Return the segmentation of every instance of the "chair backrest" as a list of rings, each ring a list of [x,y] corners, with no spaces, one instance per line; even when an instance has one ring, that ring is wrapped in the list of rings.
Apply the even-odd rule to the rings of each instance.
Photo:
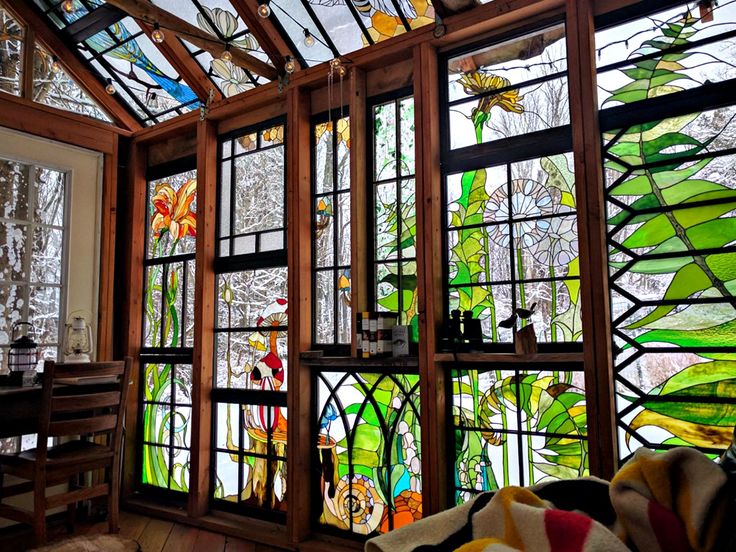
[[[41,407],[37,449],[37,459],[45,460],[48,438],[54,437],[107,434],[109,447],[119,446],[128,391],[132,361],[128,356],[122,361],[79,363],[57,363],[45,360],[43,378],[43,401]]]

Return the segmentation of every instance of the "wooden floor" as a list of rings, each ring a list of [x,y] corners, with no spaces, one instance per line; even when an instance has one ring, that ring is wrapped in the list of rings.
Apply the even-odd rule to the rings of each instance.
[[[141,545],[141,552],[282,552],[278,549],[192,527],[158,519],[151,518],[128,512],[120,512],[120,535],[135,540]],[[107,521],[95,523],[77,523],[74,535],[67,534],[62,524],[49,524],[49,543],[57,542],[71,536],[107,533]],[[31,545],[31,534],[27,531],[0,536],[0,550],[27,550]]]

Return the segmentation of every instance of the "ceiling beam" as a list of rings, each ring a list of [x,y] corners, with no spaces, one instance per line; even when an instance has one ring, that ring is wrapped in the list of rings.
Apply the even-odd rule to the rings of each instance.
[[[5,0],[5,5],[12,15],[34,30],[37,40],[56,57],[71,77],[79,83],[102,108],[112,117],[115,122],[124,128],[133,131],[142,130],[142,125],[119,100],[105,91],[105,86],[93,72],[77,56],[51,28],[45,18],[37,14],[30,3],[23,0]]]
[[[109,4],[103,4],[93,11],[69,24],[63,31],[69,37],[72,42],[76,43],[81,42],[123,19],[127,15],[123,11]]]
[[[292,53],[287,43],[275,27],[269,18],[262,18],[256,14],[258,5],[256,0],[229,0],[263,50],[269,57],[279,71],[283,70],[286,56],[291,56],[296,59],[295,53]]]
[[[225,45],[220,39],[161,8],[142,0],[108,0],[108,3],[120,8],[133,17],[144,21],[152,25],[158,23],[160,27],[204,50],[208,51],[214,58],[220,58],[225,50]],[[234,64],[271,80],[277,80],[278,72],[274,67],[236,47],[230,47],[229,50]]]
[[[167,38],[161,43],[156,43],[152,41],[157,48],[166,59],[182,77],[203,103],[208,101],[210,90],[213,91],[215,101],[221,100],[223,96],[217,88],[210,80],[207,76],[204,71],[192,57],[186,48],[177,38],[172,36]],[[137,23],[149,37],[153,30],[153,26],[141,20],[136,20]]]

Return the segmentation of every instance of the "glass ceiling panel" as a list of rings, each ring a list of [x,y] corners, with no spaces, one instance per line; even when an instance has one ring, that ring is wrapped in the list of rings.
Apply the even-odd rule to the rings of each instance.
[[[396,0],[397,9],[393,0],[271,0],[272,15],[284,29],[302,57],[311,66],[333,58],[336,54],[345,55],[369,45],[402,34],[408,30],[434,23],[434,10],[430,0]],[[306,28],[317,39],[313,47],[307,47],[304,42]]]

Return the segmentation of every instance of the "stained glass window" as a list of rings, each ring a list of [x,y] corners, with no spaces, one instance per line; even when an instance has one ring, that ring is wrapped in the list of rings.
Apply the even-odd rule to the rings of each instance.
[[[31,322],[35,328],[34,340],[39,344],[39,359],[58,359],[60,321],[64,319],[64,304],[66,276],[64,272],[66,249],[65,245],[67,180],[66,173],[50,168],[0,158],[0,365],[7,363],[7,351],[12,338],[13,325],[19,322]],[[42,369],[43,360],[40,360],[38,369]]]
[[[411,325],[414,341],[418,339],[416,239],[415,162],[414,137],[414,99],[410,96],[372,106],[373,166],[372,171],[374,214],[374,284],[376,309],[401,313],[401,324]]]
[[[580,341],[582,336],[579,299],[579,276],[575,181],[570,139],[563,28],[553,27],[505,42],[447,58],[449,135],[444,138],[448,297],[447,310],[469,311],[481,321],[484,339],[493,343],[511,343],[513,324],[499,324],[519,308],[534,312],[518,326],[533,322],[538,341],[551,343]],[[453,149],[470,135],[475,143],[461,151]],[[535,95],[520,92],[527,86],[534,86]]]
[[[286,471],[287,421],[286,399],[288,366],[287,359],[288,303],[286,243],[285,150],[283,121],[274,121],[224,137],[220,143],[220,152],[217,281],[217,317],[215,333],[215,389],[213,393],[213,415],[215,419],[214,506],[263,516],[284,513],[287,506]]]
[[[141,356],[142,461],[141,478],[142,484],[183,492],[188,491],[191,408],[191,369],[193,345],[196,219],[196,171],[192,170],[162,177],[158,175],[161,171],[154,168],[148,185],[147,232],[146,258],[144,262],[144,320]]]
[[[541,351],[556,350],[582,340],[576,198],[568,99],[564,26],[553,26],[498,43],[449,53],[445,59],[447,78],[445,121],[448,129],[441,142],[446,209],[447,311],[463,310],[480,320],[485,349],[508,351],[517,331],[532,324]],[[553,479],[580,477],[588,473],[586,410],[582,362],[531,364],[495,363],[491,365],[455,363],[451,365],[452,396],[451,407],[454,442],[454,493],[459,504],[479,493],[508,485],[529,485]]]
[[[313,0],[271,0],[269,4],[272,12],[271,18],[281,27],[294,45],[301,58],[310,66],[351,52],[422,26],[434,23],[435,18],[434,9],[429,0],[400,0],[396,2],[348,2],[344,1],[328,2]],[[314,44],[310,46],[305,40],[305,28],[315,38]]]
[[[22,26],[15,20],[0,5],[0,91],[16,95],[21,95],[22,72],[23,62],[22,58],[23,54],[23,43],[24,31]]]
[[[110,118],[68,74],[55,61],[52,55],[36,42],[34,54],[34,70],[33,99],[40,103],[109,122]]]
[[[316,345],[347,345],[351,343],[351,276],[350,272],[351,256],[350,171],[350,130],[348,117],[336,118],[317,123],[313,127],[313,270],[313,305],[314,315],[313,340]]]
[[[545,371],[529,371],[512,364],[494,363],[492,369],[488,366],[458,365],[452,372],[452,411],[455,440],[454,486],[456,503],[463,503],[482,492],[510,485],[524,486],[551,480],[588,476],[587,424],[582,363],[549,363],[544,365]]]
[[[421,440],[419,422],[419,375],[402,374],[398,368],[389,375],[348,371],[315,371],[319,430],[317,446],[320,471],[317,488],[322,500],[322,508],[319,514],[319,524],[361,535],[372,535],[396,529],[422,517]]]
[[[154,0],[154,4],[174,13],[181,18],[216,37],[222,42],[228,42],[234,47],[242,50],[269,63],[270,61],[254,37],[249,31],[236,10],[227,0]],[[213,58],[208,52],[196,47],[184,40],[184,44],[199,65],[225,96],[231,96],[252,88],[258,84],[269,81],[229,62]]]
[[[132,17],[124,17],[124,12],[110,10],[102,0],[74,0],[71,13],[63,10],[58,0],[34,0],[54,25],[63,30],[76,42],[80,54],[104,80],[110,79],[116,90],[116,95],[146,124],[152,124],[198,108],[199,102],[197,97],[139,26]]]
[[[612,324],[620,457],[624,461],[640,446],[661,450],[688,444],[713,455],[729,445],[736,420],[736,370],[735,313],[736,199],[734,183],[736,176],[736,107],[733,95],[736,57],[726,41],[736,26],[736,8],[729,2],[708,11],[691,11],[685,5],[596,33],[596,47],[601,53],[599,84],[604,98],[601,118],[607,209]],[[627,63],[616,65],[613,59],[626,59]]]

